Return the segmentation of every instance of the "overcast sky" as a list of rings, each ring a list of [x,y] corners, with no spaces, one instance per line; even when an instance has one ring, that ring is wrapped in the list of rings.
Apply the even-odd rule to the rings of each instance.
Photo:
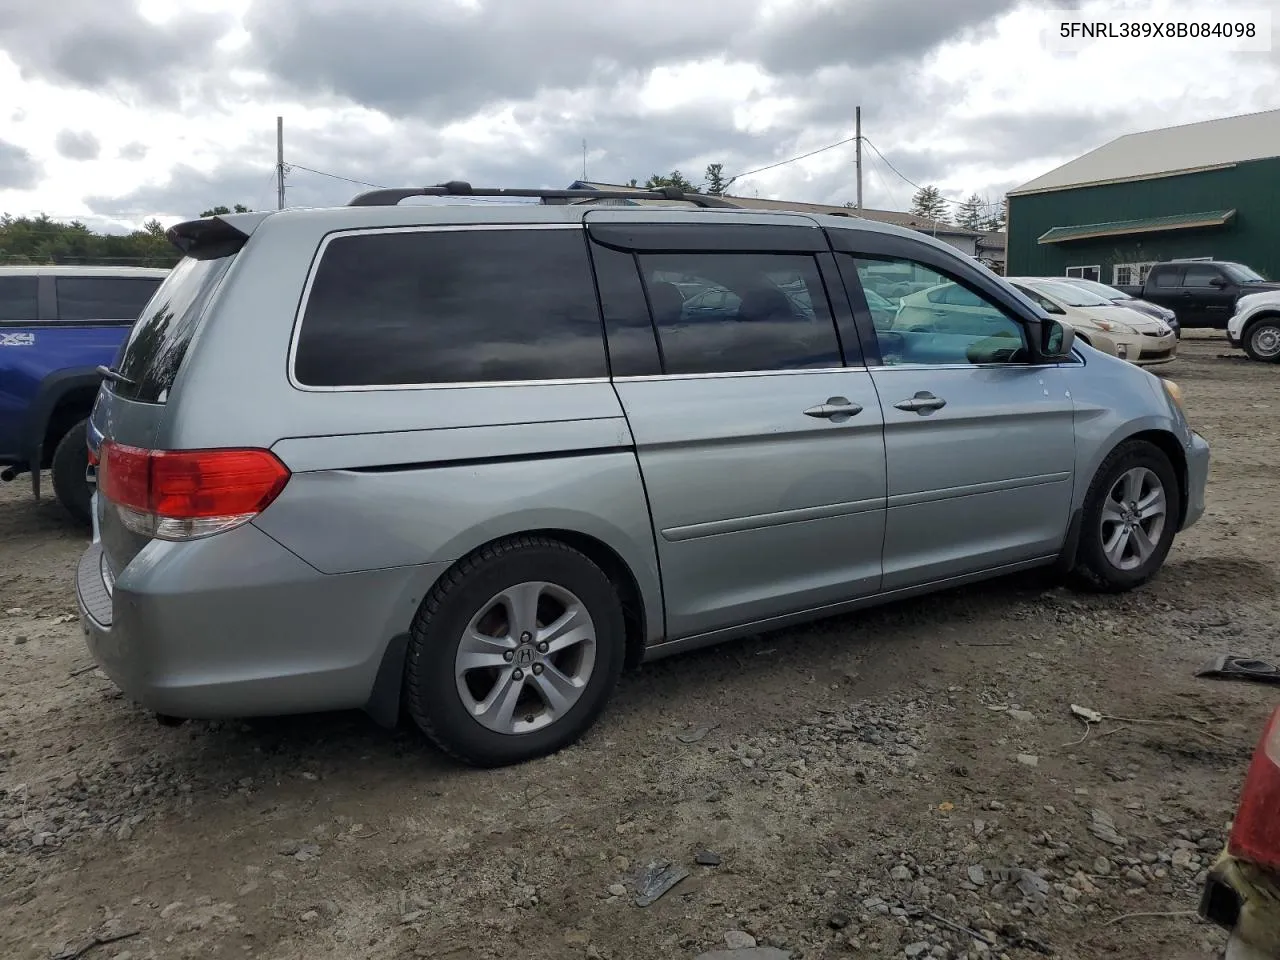
[[[1176,48],[1157,41],[1109,41],[1075,53],[1054,52],[1042,41],[1054,9],[1076,6],[1084,19],[1126,11],[1188,13],[1269,10],[1280,28],[1280,0],[1231,2],[1041,0],[42,0],[0,0],[0,211],[81,218],[96,228],[124,229],[154,215],[169,223],[217,204],[274,207],[275,117],[284,115],[289,205],[344,203],[359,187],[310,170],[383,185],[466,179],[477,185],[564,186],[582,174],[584,138],[589,179],[621,182],[679,168],[698,183],[709,161],[733,176],[852,137],[854,106],[861,103],[865,138],[864,205],[905,210],[916,183],[935,183],[957,200],[973,191],[997,201],[1003,192],[1125,132],[1280,107],[1280,40],[1269,53],[1227,52],[1191,42]],[[851,144],[737,180],[732,193],[840,204],[856,195]]]

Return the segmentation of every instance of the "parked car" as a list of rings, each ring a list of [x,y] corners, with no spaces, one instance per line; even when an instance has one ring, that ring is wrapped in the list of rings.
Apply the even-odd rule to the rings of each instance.
[[[1224,960],[1273,960],[1280,955],[1280,817],[1276,816],[1280,805],[1280,709],[1275,710],[1257,746],[1245,782],[1225,850],[1209,870],[1200,905],[1199,915],[1231,932]]]
[[[366,193],[344,208],[234,214],[177,224],[168,236],[186,255],[152,300],[99,393],[88,436],[98,471],[94,539],[77,568],[77,598],[92,657],[128,696],[166,717],[223,717],[361,708],[390,725],[405,711],[441,748],[469,763],[498,766],[548,753],[575,741],[603,711],[623,665],[1010,572],[1052,566],[1102,590],[1127,591],[1157,574],[1177,533],[1202,516],[1210,449],[1185,420],[1177,386],[1093,350],[975,261],[916,231],[850,218],[715,209],[717,198],[635,207],[552,204],[396,205],[412,196],[511,196],[461,184]],[[875,328],[860,279],[886,263],[966,288],[988,313],[978,334]],[[527,191],[546,200],[613,197],[606,191]],[[709,290],[728,292],[713,316]],[[645,199],[684,198],[666,189]]]
[[[1174,311],[1181,329],[1196,328],[1225,329],[1239,297],[1268,290],[1280,290],[1280,284],[1268,281],[1251,268],[1239,263],[1227,261],[1172,261],[1153,265],[1143,283],[1137,286],[1117,285],[1120,291]]]
[[[1107,352],[1141,366],[1155,366],[1169,363],[1176,359],[1177,339],[1170,327],[1162,321],[1149,318],[1144,315],[1056,278],[1032,278],[1018,277],[1009,279],[1015,287],[1038,302],[1046,312],[1067,322],[1076,330],[1077,336]]]
[[[1116,288],[1091,279],[1072,277],[1061,277],[1056,279],[1098,295],[1119,306],[1125,307],[1143,314],[1149,318],[1162,321],[1173,329],[1175,336],[1180,338],[1181,333],[1176,314],[1173,310],[1160,306],[1132,296]]]
[[[55,496],[73,516],[88,526],[92,488],[86,481],[87,459],[85,425],[102,377],[96,367],[111,363],[124,342],[130,326],[167,274],[167,270],[121,267],[46,266],[0,266],[0,464],[5,482],[29,472],[34,496],[41,496],[41,469],[51,469]]]
[[[1243,348],[1251,359],[1270,363],[1280,362],[1280,290],[1250,294],[1237,299],[1235,309],[1227,328],[1228,339],[1234,348]]]

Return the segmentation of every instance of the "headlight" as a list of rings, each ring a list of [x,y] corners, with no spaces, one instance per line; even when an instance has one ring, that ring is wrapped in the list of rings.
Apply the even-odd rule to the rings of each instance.
[[[1095,326],[1104,331],[1131,335],[1136,333],[1136,329],[1120,322],[1115,321],[1093,320]]]

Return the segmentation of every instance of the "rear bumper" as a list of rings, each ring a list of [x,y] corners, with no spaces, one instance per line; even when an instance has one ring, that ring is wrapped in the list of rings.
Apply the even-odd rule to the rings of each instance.
[[[1191,441],[1186,450],[1187,464],[1187,506],[1181,529],[1186,529],[1195,523],[1203,516],[1206,506],[1205,500],[1210,461],[1210,448],[1208,442],[1201,436],[1193,431]]]
[[[151,542],[120,574],[110,589],[103,578],[100,543],[93,543],[82,558],[77,572],[76,595],[88,647],[97,664],[127,696],[150,710],[178,717],[207,719],[341,710],[367,706],[390,638],[407,630],[423,593],[440,571],[421,567],[405,567],[338,575],[322,575],[251,524],[204,540],[185,543]]]

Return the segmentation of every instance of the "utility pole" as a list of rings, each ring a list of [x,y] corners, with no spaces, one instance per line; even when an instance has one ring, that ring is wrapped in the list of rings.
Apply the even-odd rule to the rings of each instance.
[[[587,181],[588,172],[587,169],[587,142],[585,137],[582,142],[583,157],[582,178],[583,182]]]
[[[856,157],[855,161],[856,167],[856,208],[861,209],[863,205],[862,149],[861,120],[861,110],[860,105],[855,108],[855,151]]]
[[[283,210],[285,205],[285,172],[283,138],[283,116],[277,116],[277,160],[276,167],[277,181],[278,209]]]

